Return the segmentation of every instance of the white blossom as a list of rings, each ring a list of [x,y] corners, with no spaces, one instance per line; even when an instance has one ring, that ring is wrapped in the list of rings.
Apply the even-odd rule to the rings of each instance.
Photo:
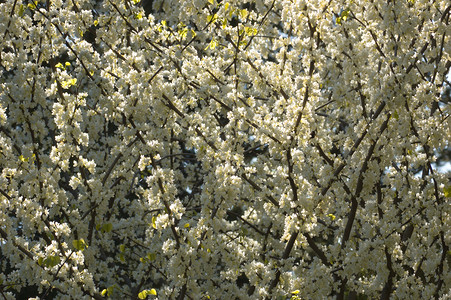
[[[439,168],[451,140],[449,88],[450,57],[449,4],[445,1],[340,1],[234,0],[30,1],[5,1],[0,3],[0,162],[0,290],[5,300],[25,296],[31,299],[85,299],[155,297],[162,299],[274,299],[322,299],[350,297],[420,299],[447,299],[450,288],[450,175]]]

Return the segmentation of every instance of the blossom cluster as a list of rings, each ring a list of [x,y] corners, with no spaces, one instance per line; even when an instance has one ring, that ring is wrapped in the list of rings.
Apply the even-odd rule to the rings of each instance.
[[[5,299],[121,299],[255,299],[338,299],[353,298],[444,299],[451,296],[451,177],[436,166],[437,155],[451,147],[451,103],[443,99],[451,66],[450,4],[443,0],[352,1],[332,0],[102,0],[51,1],[8,0],[0,2],[0,135],[0,295]]]

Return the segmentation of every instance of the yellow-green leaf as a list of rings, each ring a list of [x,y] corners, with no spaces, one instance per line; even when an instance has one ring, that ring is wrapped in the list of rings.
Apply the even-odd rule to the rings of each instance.
[[[341,25],[343,21],[346,21],[350,13],[350,9],[348,8],[346,8],[346,9],[342,11],[336,19],[336,23],[340,25]]]
[[[30,3],[26,6],[32,10],[36,9],[38,2],[39,1],[34,1]]]
[[[151,261],[155,260],[156,258],[156,254],[154,253],[149,253],[147,256],[147,258]]]
[[[184,28],[179,30],[178,32],[181,38],[184,39],[186,38],[188,32],[188,28],[186,27]]]
[[[444,188],[444,193],[445,197],[449,198],[450,196],[451,198],[451,185],[447,186]]]
[[[122,244],[119,246],[120,252],[125,252],[125,246],[126,245]]]
[[[141,299],[145,299],[147,296],[146,291],[142,291],[138,294],[138,298]]]
[[[239,44],[240,47],[248,45],[247,44],[247,43],[244,39],[240,41]]]
[[[258,31],[257,30],[256,28],[245,27],[245,31],[248,36],[252,36],[256,35]]]
[[[160,32],[162,32],[163,28],[165,28],[167,24],[165,20],[162,20],[160,25],[158,25],[157,30]]]
[[[241,19],[244,19],[248,16],[249,12],[245,9],[241,9],[243,10],[239,10],[239,14]]]
[[[207,50],[209,48],[212,50],[214,50],[218,44],[218,42],[214,39],[213,38],[204,50]]]
[[[156,218],[154,215],[152,218],[152,226],[155,230],[156,228]]]
[[[115,286],[114,284],[113,286],[111,286],[106,289],[102,290],[101,295],[103,296],[108,295],[106,296],[111,296],[114,290]]]
[[[61,84],[64,89],[67,89],[72,86],[76,84],[77,80],[76,78],[73,78],[66,81],[63,81]]]
[[[52,255],[54,256],[50,256],[42,260],[41,259],[40,257],[38,260],[38,264],[42,265],[46,267],[50,267],[50,268],[55,266],[59,264],[61,260],[59,256],[57,255]]]
[[[23,4],[21,4],[19,8],[18,16],[19,15],[21,18],[23,16],[24,12],[25,9]]]
[[[213,22],[214,22],[218,19],[218,15],[216,14],[212,15],[208,15],[207,17],[207,21],[208,23]]]
[[[102,225],[101,231],[105,233],[107,233],[111,231],[113,227],[114,226],[110,223],[106,223]]]
[[[88,246],[84,240],[85,239],[81,239],[77,240],[73,240],[72,243],[75,249],[79,250],[80,251],[84,251],[87,247],[88,249]]]
[[[145,257],[141,257],[140,260],[142,263],[147,263],[147,262],[155,260],[156,256],[156,254],[154,253],[150,253]]]
[[[149,295],[153,295],[156,296],[157,294],[156,290],[154,289],[150,289],[152,290],[144,290],[139,293],[138,296],[139,299],[147,299],[145,298]]]

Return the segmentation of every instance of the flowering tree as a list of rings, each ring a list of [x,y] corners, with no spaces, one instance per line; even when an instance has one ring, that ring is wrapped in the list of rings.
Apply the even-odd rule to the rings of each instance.
[[[380,298],[423,299],[451,297],[451,219],[449,174],[437,171],[435,158],[450,148],[451,104],[442,96],[449,83],[446,78],[451,66],[450,3],[444,0],[339,1],[265,0],[246,1],[230,0],[103,0],[9,0],[0,2],[0,172],[0,298],[9,299],[33,297],[44,299],[158,298],[163,299],[357,299]]]

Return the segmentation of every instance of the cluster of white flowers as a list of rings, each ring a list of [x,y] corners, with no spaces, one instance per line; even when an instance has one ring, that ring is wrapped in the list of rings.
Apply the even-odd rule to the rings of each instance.
[[[451,288],[451,174],[438,171],[437,156],[451,147],[451,102],[443,100],[451,69],[450,4],[444,0],[351,1],[327,0],[111,0],[43,1],[8,0],[0,2],[0,227],[0,294],[6,299],[104,299],[154,299],[335,299],[356,298],[445,299]]]

